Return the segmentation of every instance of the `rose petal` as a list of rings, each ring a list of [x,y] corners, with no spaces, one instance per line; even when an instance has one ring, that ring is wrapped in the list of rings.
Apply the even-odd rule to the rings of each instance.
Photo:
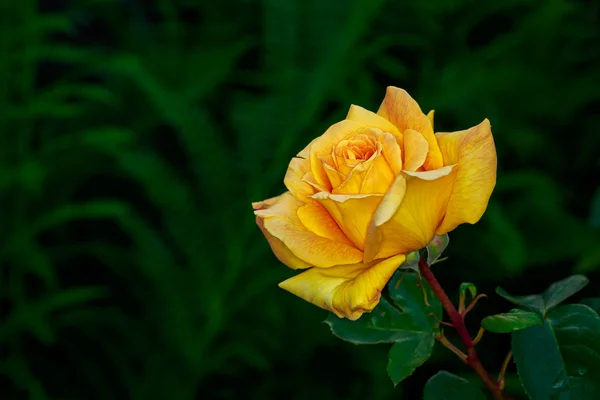
[[[429,144],[429,152],[423,167],[428,170],[437,169],[443,166],[443,159],[436,140],[431,123],[428,117],[424,115],[416,101],[403,89],[389,86],[387,89],[386,95],[377,113],[378,114],[394,124],[402,134],[407,129],[412,129],[420,132]]]
[[[312,268],[280,283],[280,287],[324,309],[331,311],[339,317],[345,317],[352,320],[358,319],[363,313],[371,311],[378,303],[383,289],[397,268],[405,259],[405,255],[398,255],[371,265],[360,263],[335,267],[326,269]]]
[[[378,228],[390,220],[399,208],[405,195],[407,185],[405,176],[398,175],[389,190],[385,195],[375,212],[368,226],[364,252],[364,262],[371,262],[375,257],[379,250],[381,242],[383,238]]]
[[[406,179],[406,191],[401,203],[391,218],[376,229],[377,236],[370,232],[375,237],[372,241],[380,246],[374,258],[384,258],[397,254],[403,254],[423,248],[431,241],[444,215],[446,207],[452,188],[455,174],[451,165],[435,173],[437,177],[432,176],[434,171],[412,172]],[[370,257],[375,250],[370,248],[366,251]],[[391,211],[387,210],[388,216]],[[436,179],[428,180],[432,177]]]
[[[427,114],[428,120],[429,118],[432,128],[433,130],[434,128],[434,115],[435,111],[433,110],[432,110]]]
[[[415,171],[422,166],[426,159],[429,151],[429,144],[420,132],[408,128],[404,133],[404,153],[405,157],[404,162],[404,169],[410,171]]]
[[[402,160],[402,152],[400,147],[396,139],[392,134],[384,132],[381,136],[382,149],[382,153],[389,165],[395,175],[399,174],[403,167]]]
[[[329,180],[333,189],[339,186],[343,183],[346,178],[346,177],[333,167],[328,164],[323,163],[323,166]]]
[[[364,249],[366,235],[368,226],[376,209],[383,198],[383,195],[371,194],[346,195],[340,194],[332,194],[325,192],[320,192],[311,197],[324,206],[344,233],[358,249]]]
[[[333,188],[328,178],[321,160],[322,157],[331,157],[332,149],[336,145],[342,140],[366,128],[356,121],[344,120],[333,125],[321,136],[314,141],[311,146],[309,155],[311,172],[313,173],[316,183],[324,187],[329,191]]]
[[[301,158],[293,158],[289,165],[284,179],[284,183],[287,188],[292,194],[295,197],[304,201],[309,201],[309,197],[316,193],[315,188],[302,179],[309,171],[310,167],[309,161]]]
[[[256,223],[266,238],[273,252],[279,261],[293,269],[305,269],[310,267],[311,265],[296,257],[283,242],[272,235],[264,228],[263,218],[256,216]],[[252,205],[254,210],[259,210],[267,208],[271,206],[277,201],[278,197],[273,197],[275,198],[268,199],[261,202],[252,203]]]
[[[362,107],[354,105],[351,105],[348,113],[346,119],[355,121],[367,126],[374,127],[380,129],[381,131],[390,133],[396,137],[401,138],[402,134],[401,133],[396,126],[386,119],[381,116]]]
[[[462,223],[476,223],[484,213],[496,182],[497,157],[489,120],[485,119],[482,123],[467,130],[448,133],[436,133],[446,163],[456,163],[456,179],[449,200],[445,217],[441,225],[437,230],[437,234],[442,234],[452,230]]]
[[[352,244],[339,227],[335,221],[324,207],[320,204],[316,202],[312,202],[304,205],[298,208],[297,215],[302,224],[312,232],[320,236],[331,239],[335,241],[352,245]]]
[[[375,154],[372,158],[356,166],[351,172],[343,183],[332,190],[332,194],[385,194],[389,188],[394,179],[394,174],[386,160],[382,155]]]
[[[255,214],[263,220],[264,228],[269,234],[278,239],[289,249],[294,256],[308,264],[324,268],[336,265],[352,264],[360,261],[363,257],[362,251],[348,244],[317,235],[302,224],[297,214],[298,210],[304,203],[294,198],[290,193],[287,192],[274,199],[270,199],[270,203],[259,203],[262,207],[256,210]]]

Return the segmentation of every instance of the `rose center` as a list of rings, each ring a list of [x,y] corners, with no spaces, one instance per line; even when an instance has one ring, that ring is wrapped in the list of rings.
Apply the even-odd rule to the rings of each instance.
[[[340,155],[344,157],[345,160],[350,161],[365,161],[372,157],[377,150],[376,139],[372,136],[364,134],[359,134],[340,144]]]

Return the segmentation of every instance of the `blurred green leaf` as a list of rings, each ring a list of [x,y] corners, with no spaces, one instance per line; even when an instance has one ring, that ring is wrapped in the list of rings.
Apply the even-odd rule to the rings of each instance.
[[[543,295],[544,299],[546,312],[550,310],[558,305],[571,296],[583,289],[590,281],[583,275],[573,275],[565,279],[554,283],[550,285]]]
[[[508,333],[519,330],[528,328],[535,325],[543,325],[543,322],[539,314],[519,309],[513,309],[508,313],[493,315],[484,318],[481,323],[482,327],[489,331],[497,333]]]
[[[582,299],[580,303],[586,305],[591,308],[597,313],[600,314],[600,298],[598,297],[595,297],[591,298],[586,298]]]
[[[507,300],[515,304],[543,314],[544,306],[544,298],[540,295],[516,296],[512,296],[501,288],[499,287],[495,290],[498,294]]]
[[[511,295],[499,287],[495,290],[498,294],[513,303],[537,312],[544,315],[569,297],[575,294],[588,284],[589,280],[584,275],[574,275],[552,284],[540,295],[516,296]]]
[[[600,389],[598,382],[600,382],[600,317],[590,308],[584,305],[577,304],[561,306],[549,312],[543,326],[535,326],[512,334],[512,348],[520,379],[529,396],[536,399],[566,398],[581,399],[595,399]]]
[[[481,392],[477,386],[467,380],[445,371],[440,371],[428,380],[424,389],[424,400],[485,400],[485,395]]]

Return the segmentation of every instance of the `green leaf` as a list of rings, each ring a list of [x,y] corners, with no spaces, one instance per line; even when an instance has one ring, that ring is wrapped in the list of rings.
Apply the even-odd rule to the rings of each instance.
[[[495,290],[498,294],[513,303],[544,315],[569,297],[576,293],[586,286],[589,281],[584,275],[573,275],[563,280],[556,282],[551,285],[540,295],[514,296],[507,293],[506,291],[499,287]]]
[[[497,333],[508,333],[530,327],[536,325],[543,325],[543,322],[538,313],[518,309],[514,309],[507,313],[499,314],[486,317],[482,321],[482,325],[486,330]]]
[[[537,312],[543,313],[544,305],[544,301],[541,295],[516,296],[512,296],[501,288],[499,286],[496,290],[497,294],[509,301],[515,304]]]
[[[445,371],[441,371],[429,379],[425,386],[423,400],[485,400],[486,398],[484,394],[479,390],[478,386],[465,379]]]
[[[438,332],[438,326],[437,320],[441,320],[442,314],[442,306],[440,301],[434,294],[427,282],[421,279],[419,275],[405,271],[397,270],[388,284],[388,291],[391,299],[396,306],[403,311],[403,315],[411,320],[406,325],[413,327],[415,331],[428,332]]]
[[[410,326],[407,330],[406,324],[410,323],[410,317],[405,315],[382,297],[379,303],[372,312],[363,314],[357,321],[352,321],[345,318],[339,318],[332,313],[328,317],[325,323],[329,325],[331,330],[334,335],[346,341],[356,344],[366,344],[391,343],[410,336],[415,332]]]
[[[449,234],[444,234],[435,236],[433,240],[427,245],[427,261],[429,265],[433,265],[439,258],[447,247],[449,243]]]
[[[595,399],[600,391],[600,317],[589,307],[579,304],[563,306],[549,312],[543,326],[535,326],[512,334],[512,348],[520,380],[531,399],[576,399],[580,400]]]
[[[569,297],[583,289],[590,281],[583,275],[573,275],[565,279],[554,283],[545,291],[543,295],[545,303],[546,312],[553,308]]]
[[[435,341],[433,335],[427,334],[415,333],[394,343],[389,352],[389,360],[387,370],[390,377],[395,385],[412,374],[416,368],[423,364],[430,357]]]

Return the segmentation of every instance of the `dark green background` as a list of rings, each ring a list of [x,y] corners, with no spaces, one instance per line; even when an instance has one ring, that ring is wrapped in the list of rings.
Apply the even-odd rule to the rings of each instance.
[[[473,334],[482,316],[511,308],[493,292],[497,284],[516,294],[542,291],[548,284],[578,270],[593,281],[578,297],[600,295],[600,2],[554,0],[448,1],[320,0],[93,0],[63,1],[3,0],[0,8],[0,399],[420,399],[425,380],[442,368],[470,377],[470,372],[447,350],[437,345],[432,359],[395,390],[386,375],[387,346],[357,347],[334,338],[323,323],[327,313],[279,289],[276,284],[293,273],[276,261],[254,221],[250,203],[280,194],[287,163],[308,142],[344,116],[351,102],[376,111],[388,84],[406,88],[425,111],[436,109],[436,131],[462,130],[490,118],[498,153],[498,183],[484,218],[475,226],[461,226],[451,234],[450,259],[434,269],[454,299],[459,283],[468,279],[489,295],[468,319]],[[497,371],[509,345],[507,337],[488,333],[480,345],[481,358],[491,371]],[[508,389],[519,394],[512,365]]]

